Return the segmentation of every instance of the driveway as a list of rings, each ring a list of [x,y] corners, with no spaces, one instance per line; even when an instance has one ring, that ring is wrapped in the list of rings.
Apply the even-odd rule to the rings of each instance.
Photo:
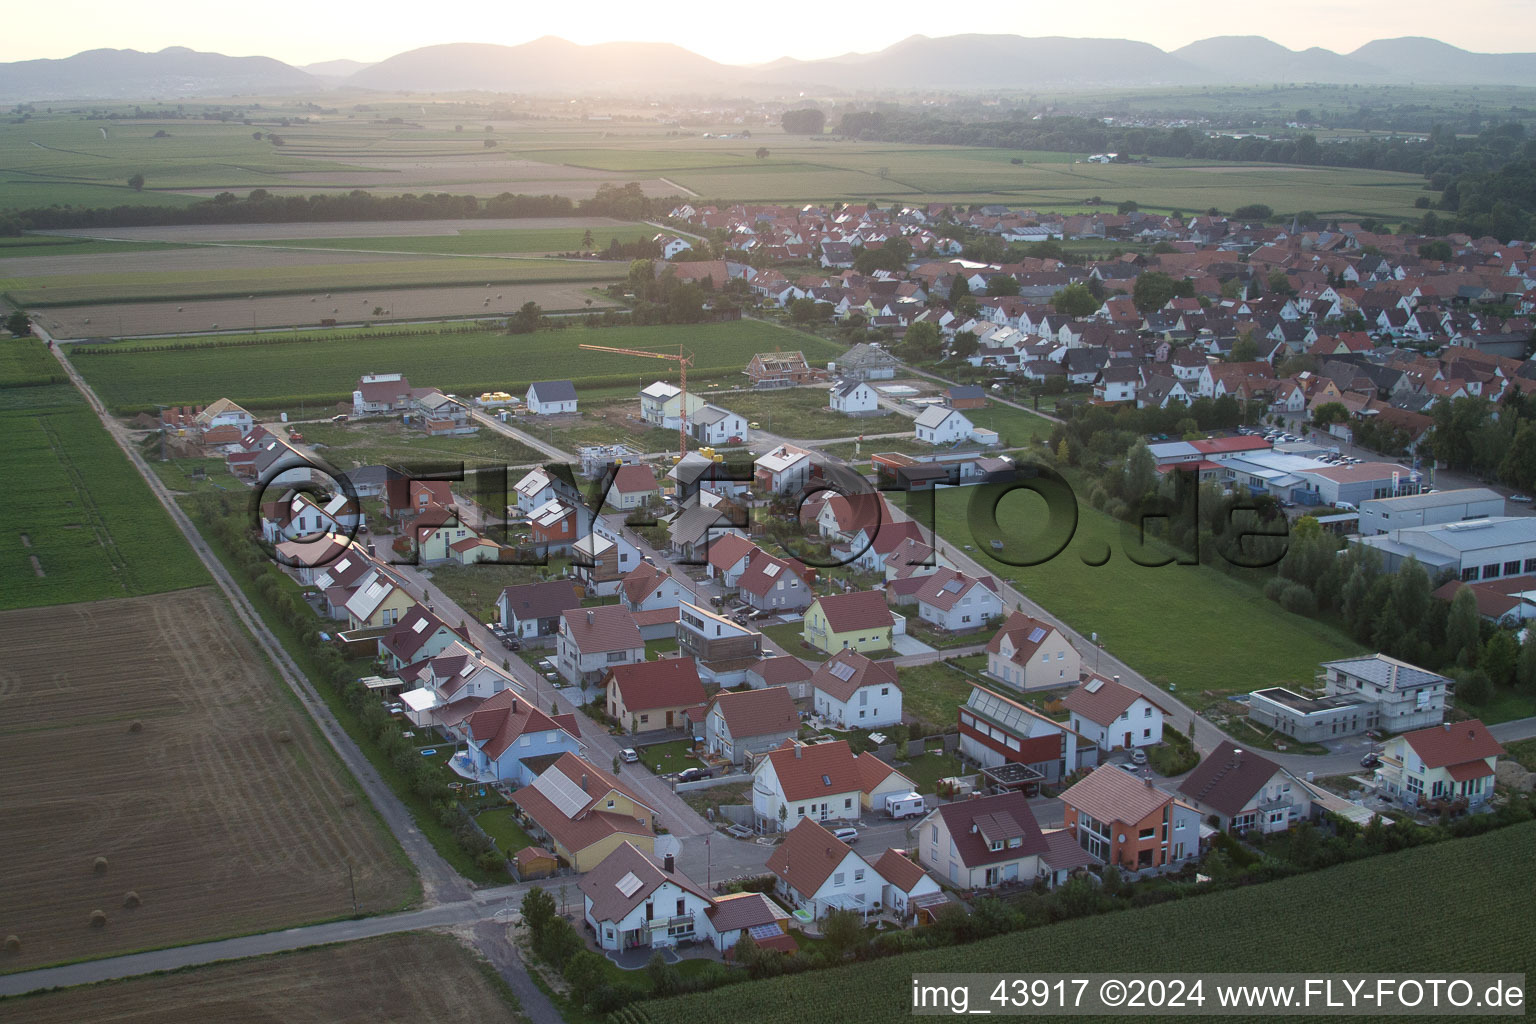
[[[937,653],[934,648],[907,634],[892,635],[891,644],[891,649],[897,656],[906,657]]]

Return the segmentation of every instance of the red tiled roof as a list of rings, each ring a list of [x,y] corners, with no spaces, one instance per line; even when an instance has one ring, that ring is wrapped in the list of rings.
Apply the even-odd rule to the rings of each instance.
[[[1195,802],[1204,804],[1229,817],[1240,811],[1279,770],[1277,765],[1249,750],[1236,747],[1230,740],[1224,740],[1202,760],[1179,787],[1179,791]]]
[[[790,739],[786,744],[769,752],[769,758],[785,798],[790,801],[805,800],[829,795],[861,791],[861,777],[847,742],[842,740],[811,745],[800,744]]]
[[[852,849],[833,836],[831,832],[810,818],[802,818],[768,859],[766,867],[800,893],[808,896],[817,892],[830,876],[844,861]]]
[[[1014,648],[1013,662],[1021,664],[1026,663],[1033,654],[1055,628],[1047,623],[1015,610],[1005,621],[988,643],[986,649],[988,653],[1000,653],[1002,637],[1008,635]],[[1029,638],[1033,631],[1038,628],[1046,631],[1039,641],[1030,644]]]
[[[1503,755],[1507,752],[1491,734],[1480,720],[1472,719],[1463,722],[1444,724],[1407,733],[1401,736],[1429,768],[1446,767]]]
[[[854,760],[861,782],[861,790],[866,793],[870,793],[894,774],[912,786],[912,781],[900,771],[876,757],[873,753],[866,751],[856,756]]]
[[[1141,693],[1116,681],[1097,675],[1090,675],[1089,679],[1068,693],[1061,701],[1066,708],[1099,725],[1110,725],[1139,698],[1144,697]],[[1159,704],[1147,697],[1149,703],[1167,713]]]
[[[559,725],[527,700],[512,690],[503,690],[482,702],[465,720],[469,733],[482,743],[482,750],[488,758],[495,759],[511,747],[520,736],[560,729]]]
[[[698,674],[696,662],[691,658],[669,658],[655,661],[616,666],[609,671],[609,683],[617,688],[625,707],[631,711],[642,711],[659,708],[685,707],[704,703],[706,695]]]
[[[643,493],[657,490],[658,486],[654,471],[650,466],[642,464],[630,464],[619,467],[615,474],[612,485],[613,490],[620,493]]]
[[[739,534],[727,533],[718,536],[711,540],[708,546],[708,563],[720,571],[728,569],[741,559],[750,555],[753,551],[760,550],[755,544]]]
[[[976,586],[981,586],[995,594],[997,585],[991,576],[976,577],[965,574],[948,567],[941,567],[933,573],[923,578],[923,582],[915,594],[918,602],[930,605],[942,611],[947,611]],[[959,584],[959,589],[947,587],[952,581]]]
[[[592,608],[578,608],[565,610],[561,616],[564,629],[581,652],[586,654],[643,648],[644,643],[633,615],[624,607],[617,605],[605,605]]]
[[[898,849],[887,849],[872,865],[877,874],[884,880],[903,892],[909,895],[926,876],[926,872]]]
[[[669,872],[628,841],[624,841],[611,853],[578,881],[577,888],[592,901],[590,916],[598,922],[617,922],[645,901],[664,883],[669,882],[703,900],[709,899],[706,893],[684,874]],[[627,890],[619,885],[632,874],[641,884]]]
[[[874,591],[861,591],[851,593],[822,596],[817,599],[830,631],[840,633],[862,629],[877,629],[893,626],[894,620],[882,594]]]
[[[680,614],[680,608],[676,606],[652,609],[633,612],[632,615],[637,627],[646,627],[670,622],[674,623],[678,621]]]
[[[764,894],[755,892],[744,892],[717,896],[706,912],[716,933],[725,932],[762,925],[775,924],[788,919],[789,915]]]
[[[751,671],[762,678],[767,685],[772,686],[808,681],[812,676],[814,671],[800,659],[787,655],[763,658]]]
[[[811,678],[812,686],[841,702],[847,702],[861,687],[875,685],[897,685],[897,672],[889,662],[875,662],[853,649],[842,649],[818,666]]]
[[[574,584],[568,581],[554,580],[546,582],[509,586],[502,592],[511,615],[519,621],[533,619],[554,618],[567,609],[580,607],[581,598]]]
[[[961,862],[970,867],[1042,853],[1046,850],[1046,842],[1037,824],[1026,796],[1018,791],[1002,795],[942,805],[939,809]],[[1003,850],[991,851],[988,845],[991,840],[1003,841]],[[1021,846],[1010,848],[1006,841],[1014,837],[1022,839]],[[973,823],[979,827],[977,832],[970,831]]]
[[[780,733],[795,733],[799,723],[799,713],[788,691],[783,686],[769,686],[761,689],[740,691],[720,691],[711,702],[711,707],[721,713],[733,739],[738,739]]]
[[[1133,777],[1117,766],[1102,765],[1059,795],[1062,802],[1105,823],[1118,822],[1133,826],[1173,801],[1172,796],[1145,780]]]
[[[621,585],[625,599],[633,605],[641,602],[658,588],[671,579],[671,574],[649,563],[642,562],[624,576]]]

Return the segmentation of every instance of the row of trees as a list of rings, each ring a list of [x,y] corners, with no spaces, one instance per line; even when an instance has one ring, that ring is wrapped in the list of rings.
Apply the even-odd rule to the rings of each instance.
[[[1435,425],[1426,440],[1429,453],[1452,469],[1474,473],[1486,479],[1497,479],[1512,487],[1524,489],[1536,488],[1536,399],[1529,398],[1517,389],[1511,389],[1498,406],[1481,397],[1466,397],[1438,403],[1430,410]]]
[[[665,215],[677,202],[676,198],[654,199],[645,196],[636,182],[621,186],[604,183],[593,198],[574,201],[567,196],[503,194],[483,200],[474,196],[437,193],[379,196],[359,189],[343,194],[275,195],[263,189],[255,189],[242,198],[230,192],[181,208],[133,205],[102,208],[59,206],[12,211],[0,218],[0,234],[13,235],[27,230],[96,227],[155,226],[182,224],[291,223],[334,221],[378,221],[443,219],[556,217],[575,215],[612,217],[627,220],[641,220]]]

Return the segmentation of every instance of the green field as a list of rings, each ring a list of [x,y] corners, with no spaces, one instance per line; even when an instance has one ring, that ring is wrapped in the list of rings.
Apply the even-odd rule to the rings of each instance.
[[[962,413],[974,426],[997,430],[1002,448],[1026,446],[1049,437],[1054,426],[1052,422],[1028,411],[992,402],[982,409],[963,410]]]
[[[967,700],[976,681],[950,665],[941,661],[922,665],[906,666],[897,669],[902,693],[903,711],[939,729],[951,728],[956,722],[956,710]]]
[[[465,435],[429,436],[423,432],[405,429],[399,420],[379,418],[356,421],[352,423],[308,422],[297,424],[306,444],[313,446],[329,462],[341,469],[384,463],[413,462],[417,464],[444,461],[497,465],[522,465],[541,461],[541,453],[515,440],[483,426],[478,433]]]
[[[448,255],[471,255],[573,252],[581,249],[586,228],[551,228],[547,229],[461,230],[457,235],[306,239],[255,241],[241,244],[284,248],[350,250],[370,252],[400,252]],[[654,227],[642,223],[620,226],[595,226],[590,229],[593,249],[604,249],[613,238],[625,243],[651,238],[657,233]]]
[[[776,348],[804,350],[812,360],[834,358],[838,350],[832,343],[759,321],[743,320],[710,325],[565,329],[518,336],[486,332],[370,337],[344,332],[334,341],[321,332],[267,344],[243,346],[198,345],[167,351],[127,348],[116,354],[73,353],[72,359],[108,406],[119,410],[161,402],[169,404],[206,403],[224,395],[241,404],[269,408],[274,405],[327,404],[349,397],[359,375],[371,372],[401,372],[415,384],[467,396],[501,388],[520,396],[534,380],[589,378],[606,388],[632,378],[637,390],[669,374],[671,364],[639,357],[588,352],[576,347],[582,343],[666,351],[684,343],[695,355],[690,377],[737,376],[754,353]]]
[[[63,236],[29,234],[11,237],[0,237],[0,259],[45,256],[68,256],[111,254],[186,248],[182,244],[147,241],[128,241],[93,239]]]
[[[15,305],[38,307],[144,301],[171,301],[254,295],[308,294],[327,290],[352,291],[473,284],[580,283],[621,279],[627,272],[628,264],[588,261],[455,257],[431,259],[408,259],[315,266],[258,266],[210,270],[191,278],[186,273],[155,271],[57,275],[23,278],[0,278],[0,291]]]
[[[620,1019],[643,1024],[720,1020],[719,1007],[729,1005],[730,1019],[748,1024],[833,1021],[843,1024],[886,1023],[911,1015],[912,975],[985,971],[1004,973],[1079,972],[1166,973],[1174,963],[1183,972],[1536,972],[1525,893],[1536,862],[1536,822],[1375,857],[1266,884],[1046,926],[958,947],[919,952],[860,964],[733,986],[723,992],[701,993],[633,1005]],[[1433,942],[1404,942],[1413,925],[1433,921]],[[1125,1021],[1127,1017],[1078,1017],[1052,1019]]]
[[[0,577],[0,608],[30,607],[158,593],[207,583],[207,576],[188,545],[77,391],[68,384],[21,386],[44,378],[52,361],[38,341],[5,341],[5,358],[0,361],[0,425],[6,434],[6,463],[18,485],[0,513],[0,547],[5,552]]]
[[[896,413],[884,412],[879,416],[850,417],[829,408],[829,389],[821,387],[797,387],[767,391],[743,391],[712,396],[711,401],[744,417],[749,423],[757,422],[763,430],[792,438],[807,439],[846,437],[877,433],[894,433],[912,429],[911,420]],[[807,358],[814,366],[818,360],[807,350]]]
[[[1357,645],[1341,632],[1321,622],[1287,613],[1251,584],[1204,566],[1170,564],[1154,569],[1128,560],[1120,522],[1080,503],[1076,531],[1066,549],[1044,564],[1023,569],[993,559],[989,542],[995,538],[1005,541],[1004,556],[1022,559],[1041,551],[1032,542],[1044,525],[1044,502],[1030,492],[1016,491],[1003,497],[995,508],[1002,530],[989,532],[983,521],[968,522],[968,504],[975,501],[979,510],[997,498],[993,486],[942,489],[937,500],[937,530],[950,544],[971,546],[968,554],[1001,578],[1014,580],[1023,592],[1084,635],[1097,631],[1106,649],[1151,679],[1176,683],[1180,699],[1199,708],[1227,693],[1248,692],[1267,685],[1311,681],[1319,663],[1359,652]],[[1110,553],[1104,565],[1092,568],[1083,559],[1098,560]],[[1152,553],[1165,557],[1172,553],[1154,542]]]

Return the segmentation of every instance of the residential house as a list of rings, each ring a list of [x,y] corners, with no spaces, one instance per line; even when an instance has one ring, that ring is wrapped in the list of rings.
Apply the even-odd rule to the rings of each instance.
[[[894,355],[876,343],[858,343],[847,350],[836,360],[835,370],[841,377],[863,380],[892,379],[901,363]]]
[[[811,368],[802,352],[777,352],[757,353],[749,361],[744,371],[753,387],[762,388],[786,387],[812,383],[825,377],[825,371]]]
[[[1286,830],[1309,815],[1311,803],[1308,791],[1281,767],[1249,750],[1244,750],[1225,739],[1204,758],[1179,786],[1178,790],[1202,815],[1206,815],[1218,828],[1236,833],[1256,830],[1267,833]]]
[[[330,534],[355,536],[364,523],[363,513],[356,502],[341,494],[331,496],[322,506],[305,492],[299,492],[287,500],[262,503],[261,526],[263,538],[269,543],[305,538],[311,539]]]
[[[514,486],[514,493],[516,497],[516,506],[523,514],[528,515],[560,496],[554,477],[545,468],[536,468],[524,475]]]
[[[708,550],[727,535],[744,536],[742,528],[747,523],[738,506],[722,507],[718,504],[702,502],[683,509],[668,525],[669,549],[674,559],[684,564],[707,564]]]
[[[647,562],[642,562],[623,577],[619,591],[623,605],[633,613],[665,608],[676,608],[684,598],[694,596],[671,571]]]
[[[562,613],[557,645],[557,671],[572,685],[586,686],[596,684],[614,667],[645,661],[644,643],[634,617],[626,608],[618,605],[607,605],[590,608],[573,608]]]
[[[497,618],[500,626],[525,642],[554,637],[558,634],[561,614],[568,610],[580,608],[582,598],[579,589],[568,580],[553,580],[537,583],[505,587],[496,600]]]
[[[409,381],[401,373],[363,375],[354,387],[352,415],[357,417],[385,415],[403,411],[409,407],[412,395],[412,388]]]
[[[616,509],[627,511],[660,501],[660,491],[653,467],[643,464],[629,464],[617,468],[605,499]]]
[[[787,904],[807,911],[817,920],[833,910],[851,910],[866,914],[879,908],[883,896],[884,880],[863,858],[816,821],[804,818],[788,831],[783,843],[776,847],[767,862],[767,869],[776,879],[775,891]]]
[[[203,409],[195,416],[195,423],[201,434],[201,440],[206,445],[234,443],[251,432],[255,422],[253,415],[227,398],[221,398]]]
[[[408,610],[403,616],[378,642],[378,653],[386,662],[391,671],[399,671],[408,665],[438,656],[450,645],[462,639],[461,635],[425,607],[417,605]]]
[[[1325,695],[1333,697],[1350,698],[1366,703],[1366,714],[1359,731],[1374,730],[1392,733],[1400,733],[1440,724],[1444,716],[1452,681],[1446,677],[1382,654],[1377,654],[1323,663],[1321,668],[1325,676]]]
[[[895,619],[880,592],[865,591],[821,596],[815,599],[805,613],[801,637],[810,645],[828,653],[849,649],[862,652],[889,650]]]
[[[467,745],[466,752],[455,757],[449,764],[456,772],[476,782],[525,786],[533,782],[538,772],[533,765],[547,765],[550,755],[577,754],[579,746],[574,718],[568,714],[551,718],[513,688],[506,688],[481,702],[462,719],[461,731]]]
[[[1082,768],[1096,765],[1099,759],[1097,746],[1077,732],[1029,707],[984,687],[973,685],[970,695],[957,712],[961,754],[987,769],[1022,766],[1008,769],[1017,777],[1010,780],[1034,789],[1041,783],[1054,783]]]
[[[961,412],[938,405],[930,405],[914,421],[916,439],[932,445],[954,444],[969,439],[973,430],[973,425]]]
[[[631,733],[659,730],[687,728],[690,709],[702,708],[706,695],[695,663],[692,658],[678,657],[616,666],[608,672],[604,682],[607,714]]]
[[[800,722],[799,712],[788,690],[781,685],[741,691],[722,690],[709,701],[704,714],[704,735],[706,750],[734,764],[743,764],[748,758],[778,747],[796,736]]]
[[[987,404],[987,397],[985,389],[979,385],[953,385],[946,390],[946,403],[949,408],[963,410],[985,408]]]
[[[759,488],[770,493],[785,494],[803,491],[812,477],[814,466],[811,453],[791,445],[780,445],[754,460],[755,480]]]
[[[734,589],[741,574],[746,570],[752,557],[762,551],[759,547],[740,533],[729,533],[718,536],[709,545],[706,571],[709,577],[717,582],[726,591]]]
[[[1494,793],[1497,758],[1507,752],[1479,720],[1473,719],[1411,731],[1391,738],[1385,744],[1375,776],[1378,791],[1412,811],[1445,809],[1453,811],[1464,809],[1474,813],[1486,809]]]
[[[577,394],[573,384],[568,380],[535,382],[529,386],[525,399],[526,407],[530,413],[537,415],[567,414],[577,412]]]
[[[1062,701],[1069,713],[1068,726],[1106,751],[1121,748],[1131,749],[1152,746],[1162,741],[1164,716],[1167,712],[1163,707],[1138,691],[1119,683],[1118,675],[1113,680],[1090,674],[1086,680],[1067,694]]]
[[[821,821],[853,821],[859,819],[862,778],[847,742],[840,740],[809,745],[791,739],[757,760],[753,770],[753,812],[759,828],[765,831],[793,829],[803,818]]]
[[[719,952],[729,957],[743,934],[752,934],[758,949],[776,949],[782,952],[794,952],[798,947],[795,941],[788,933],[789,915],[765,894],[756,892],[742,892],[721,895],[714,898],[713,905],[706,913],[712,943]]]
[[[466,737],[462,725],[464,718],[489,698],[509,689],[520,692],[521,686],[511,675],[458,637],[437,653],[397,669],[399,680],[415,686],[399,694],[407,719],[419,729],[440,729],[456,740],[463,741]],[[558,722],[575,736],[580,729],[570,716],[557,716]],[[461,752],[459,774],[465,774],[469,755]]]
[[[576,872],[590,872],[622,843],[628,842],[644,853],[654,852],[656,811],[619,778],[575,754],[563,752],[529,784],[516,790],[510,797],[524,819],[536,833],[549,837],[549,847]]]
[[[1071,643],[1059,630],[1047,623],[1020,612],[1012,612],[987,645],[987,674],[1006,684],[1025,691],[1073,685],[1081,674],[1081,657]]]
[[[623,841],[576,884],[583,895],[584,919],[595,935],[598,948],[615,952],[636,949],[663,949],[707,938],[711,929],[708,913],[715,905],[705,891],[677,870],[671,853],[658,862],[629,841]]]
[[[685,405],[683,392],[680,387],[657,380],[640,392],[641,417],[645,422],[662,429],[678,429],[683,418]],[[690,418],[705,405],[705,398],[691,393],[686,396],[686,415]]]
[[[953,632],[961,632],[984,628],[1002,615],[1003,607],[995,579],[989,576],[978,578],[945,567],[921,577],[922,583],[915,593],[919,618],[933,626]]]
[[[925,817],[917,828],[917,851],[920,864],[942,881],[961,889],[993,888],[1006,883],[1031,884],[1043,874],[1041,860],[1049,849],[1024,793],[1008,793],[942,805]]]
[[[1142,778],[1133,777],[1117,766],[1103,764],[1061,794],[1065,826],[1085,851],[1101,864],[1114,864],[1124,871],[1135,872],[1175,866],[1199,855],[1200,814],[1193,808],[1154,785],[1149,772]]]
[[[623,532],[599,517],[592,517],[592,530],[573,544],[571,548],[572,569],[589,595],[610,596],[619,592],[623,579],[637,566],[642,564],[639,549],[625,537]]]
[[[855,757],[855,764],[861,775],[861,808],[866,813],[878,813],[884,810],[886,796],[915,796],[917,787],[914,781],[869,751],[864,751]]]
[[[902,690],[898,684],[896,670],[891,664],[874,662],[855,650],[843,649],[820,665],[812,675],[813,705],[815,712],[836,729],[873,728],[899,724],[902,719]]]
[[[778,613],[798,611],[811,603],[813,596],[807,577],[810,572],[796,561],[782,559],[757,549],[736,581],[737,590],[742,601],[755,609]]]
[[[862,380],[847,379],[836,382],[829,391],[829,406],[831,410],[851,416],[871,416],[880,414],[878,395],[870,385]]]
[[[345,603],[349,629],[378,628],[392,626],[418,602],[404,588],[403,582],[381,566],[373,564],[359,579],[350,597]]]
[[[906,924],[913,923],[919,906],[948,902],[938,882],[902,851],[888,848],[875,861],[872,867],[883,880],[881,900],[882,909]]]
[[[811,697],[810,680],[814,672],[803,660],[788,655],[764,658],[748,669],[746,682],[754,688],[769,686],[783,686],[796,701],[809,701]]]
[[[707,404],[690,416],[688,427],[691,434],[701,444],[713,446],[732,444],[740,444],[747,434],[747,421],[741,415],[712,404]]]

